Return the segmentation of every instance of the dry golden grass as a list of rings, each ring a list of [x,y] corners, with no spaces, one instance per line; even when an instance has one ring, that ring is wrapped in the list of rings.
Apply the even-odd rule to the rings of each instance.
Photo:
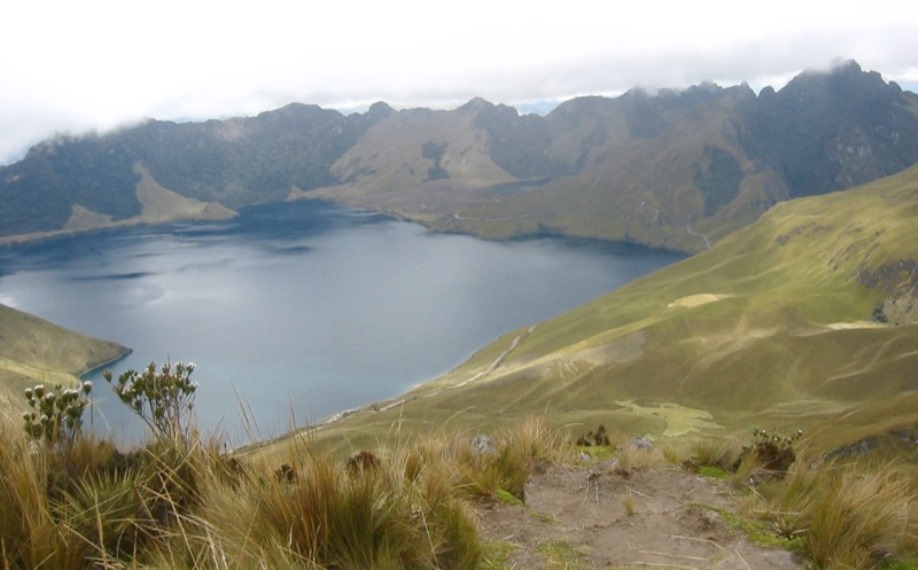
[[[290,450],[291,463],[282,470],[259,459],[241,460],[220,453],[217,442],[204,442],[197,435],[182,444],[159,440],[124,455],[107,442],[83,436],[70,448],[41,448],[18,435],[0,440],[0,554],[4,567],[67,568],[148,566],[155,568],[471,568],[479,564],[482,554],[470,501],[497,500],[506,493],[521,497],[532,462],[552,460],[561,439],[540,420],[529,420],[489,439],[493,448],[476,450],[468,437],[442,434],[410,443],[396,440],[393,449],[364,454],[363,461],[347,462],[309,453],[308,446]],[[7,433],[18,434],[16,426],[4,425]]]
[[[476,443],[469,435],[443,432],[412,440],[396,437],[353,463],[312,453],[306,442],[290,448],[286,470],[262,457],[237,458],[220,452],[220,444],[195,437],[186,445],[158,441],[124,455],[108,442],[83,436],[70,449],[35,447],[15,426],[3,425],[9,436],[0,440],[0,555],[4,568],[123,568],[132,567],[206,569],[251,568],[470,568],[483,564],[483,552],[472,507],[477,502],[521,499],[531,468],[540,462],[574,461],[577,449],[541,418],[531,418]],[[907,559],[918,551],[918,486],[912,472],[899,465],[829,464],[817,467],[800,462],[781,481],[755,486],[749,514],[767,520],[776,536],[795,537],[808,557],[824,568],[877,568],[884,558]],[[664,448],[633,448],[620,434],[610,434],[618,444],[613,456],[624,471],[659,468],[667,462]],[[726,461],[734,451],[726,444],[696,447],[712,461]],[[624,496],[621,505],[630,513],[635,506]]]
[[[733,469],[739,459],[741,451],[741,446],[738,442],[725,438],[717,438],[709,437],[704,439],[698,440],[691,445],[689,453],[691,460],[698,465],[703,466],[715,466],[727,470]]]
[[[618,470],[623,473],[628,474],[636,470],[646,470],[660,467],[668,463],[661,448],[655,447],[644,449],[629,445],[627,445],[618,450],[616,456],[618,460]]]
[[[806,555],[823,569],[878,568],[895,559],[915,557],[918,552],[918,490],[913,467],[894,463],[871,465],[863,462],[828,464],[816,468],[800,461],[792,467],[783,481],[763,487],[755,503],[758,514],[771,522],[777,533],[789,538],[799,538]]]

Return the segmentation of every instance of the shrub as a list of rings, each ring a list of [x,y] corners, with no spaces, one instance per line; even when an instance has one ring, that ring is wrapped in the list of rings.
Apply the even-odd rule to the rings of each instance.
[[[873,320],[878,323],[888,323],[888,318],[885,312],[885,304],[881,301],[876,304],[873,310],[872,315]]]
[[[143,372],[129,370],[121,374],[115,384],[110,371],[105,371],[102,376],[112,385],[117,396],[137,414],[159,439],[179,441],[187,443],[195,394],[198,385],[189,378],[196,368],[193,363],[184,364],[178,361],[174,367],[169,363],[164,364],[158,371],[155,362],[151,362]]]
[[[81,432],[83,411],[89,404],[88,396],[93,386],[90,382],[84,382],[79,389],[64,389],[59,384],[50,389],[41,384],[25,389],[25,396],[32,411],[23,413],[25,431],[31,437],[52,446],[71,447]]]
[[[801,429],[791,436],[785,436],[775,433],[770,433],[763,429],[757,429],[753,431],[754,443],[750,446],[744,446],[734,466],[734,470],[743,471],[742,466],[750,466],[766,476],[779,478],[784,476],[796,459],[796,453],[793,446],[803,433]]]
[[[600,446],[609,447],[611,444],[606,427],[602,423],[597,428],[596,432],[590,431],[578,437],[576,441],[576,445],[581,447]]]

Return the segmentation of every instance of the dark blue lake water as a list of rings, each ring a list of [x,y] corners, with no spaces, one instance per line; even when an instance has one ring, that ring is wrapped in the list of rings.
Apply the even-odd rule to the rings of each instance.
[[[261,436],[277,434],[297,424],[313,423],[335,412],[395,396],[458,365],[479,348],[509,330],[554,316],[679,259],[680,255],[631,246],[552,238],[493,243],[466,236],[429,233],[420,226],[324,203],[300,202],[251,208],[230,223],[159,226],[0,249],[0,302],[82,332],[116,341],[135,349],[132,355],[110,366],[114,374],[165,360],[196,362],[197,416],[205,431],[220,431],[232,442],[248,441],[241,429],[240,402],[252,412]],[[125,435],[141,433],[97,374],[95,422]]]

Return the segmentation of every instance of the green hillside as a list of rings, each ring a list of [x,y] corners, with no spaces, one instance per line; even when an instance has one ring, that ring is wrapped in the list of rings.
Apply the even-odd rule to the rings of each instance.
[[[5,413],[25,407],[26,403],[21,390],[39,383],[69,385],[75,384],[82,373],[127,354],[130,350],[115,343],[96,339],[71,331],[4,305],[0,305],[0,413]]]
[[[605,422],[629,432],[660,437],[745,432],[756,426],[819,432],[822,426],[833,425],[832,445],[841,445],[896,426],[918,426],[918,408],[914,407],[918,377],[918,166],[851,191],[795,200],[775,206],[757,222],[725,238],[711,249],[642,279],[550,321],[508,333],[450,373],[393,401],[359,411],[315,431],[316,440],[337,446],[356,446],[386,434],[396,420],[403,430],[430,430],[443,424],[484,430],[531,413],[547,413],[562,425],[585,426]]]

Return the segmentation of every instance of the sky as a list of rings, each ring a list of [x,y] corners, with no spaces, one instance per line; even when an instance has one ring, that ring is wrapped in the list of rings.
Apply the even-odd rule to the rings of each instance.
[[[399,107],[453,108],[476,96],[526,109],[532,104],[590,94],[615,96],[633,87],[682,88],[709,80],[725,86],[747,81],[756,91],[767,85],[779,88],[802,70],[823,70],[849,58],[910,90],[918,92],[918,3],[912,0],[834,1],[830,3],[778,0],[767,2],[645,0],[641,3],[585,0],[420,2],[405,0],[260,0],[256,1],[150,0],[15,0],[0,7],[0,165],[20,159],[28,147],[54,135],[100,132],[152,118],[163,120],[197,120],[252,115],[297,101],[345,111],[361,110],[377,100]]]

